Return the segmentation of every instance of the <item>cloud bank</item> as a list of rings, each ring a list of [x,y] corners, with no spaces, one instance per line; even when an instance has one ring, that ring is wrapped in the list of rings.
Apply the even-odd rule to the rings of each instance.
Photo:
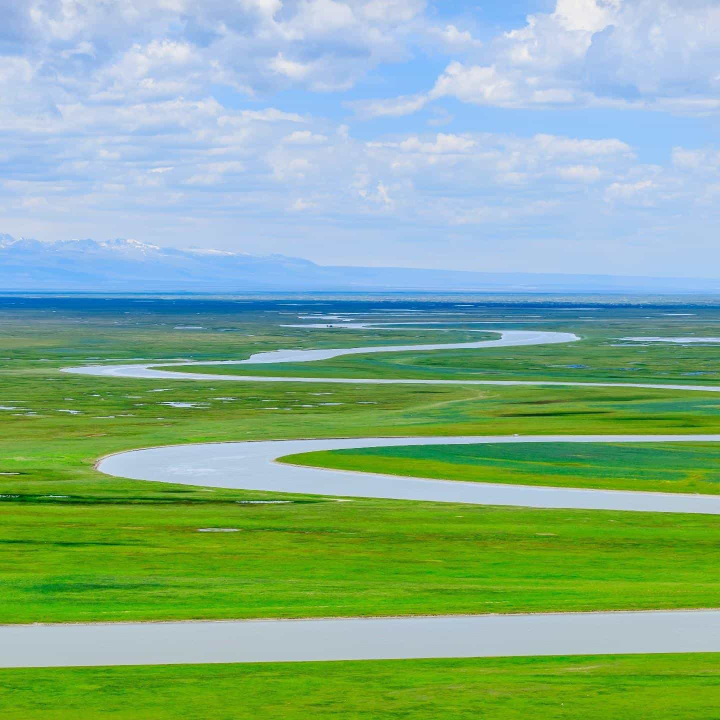
[[[13,234],[56,238],[77,235],[134,235],[169,246],[205,245],[256,252],[274,250],[339,263],[406,264],[409,252],[415,264],[480,269],[559,269],[634,272],[652,253],[655,272],[706,273],[688,259],[687,249],[715,253],[716,198],[720,195],[720,142],[688,132],[659,134],[649,152],[616,130],[603,135],[594,119],[604,113],[627,113],[629,128],[661,116],[677,117],[685,129],[720,112],[720,5],[704,0],[558,0],[551,12],[530,14],[517,28],[482,22],[471,4],[453,10],[416,0],[127,0],[119,4],[95,0],[1,0],[0,43],[0,211]],[[526,116],[522,130],[487,129],[488,111]]]

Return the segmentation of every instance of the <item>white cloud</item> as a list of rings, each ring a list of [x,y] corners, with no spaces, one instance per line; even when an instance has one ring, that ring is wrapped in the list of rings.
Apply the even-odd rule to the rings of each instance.
[[[472,104],[508,107],[606,106],[649,109],[688,114],[707,114],[720,112],[720,72],[720,6],[713,0],[556,0],[554,11],[529,15],[525,26],[498,35],[481,49],[475,49],[476,62],[465,62],[457,59],[450,62],[426,94],[415,95],[413,104],[398,100],[366,101],[366,106],[381,115],[383,108],[395,108],[395,114],[408,114],[424,107],[428,101],[451,97]],[[456,41],[456,53],[462,53],[461,39],[469,39],[453,25],[444,30],[430,29],[428,34]]]
[[[258,111],[244,110],[239,113],[239,117],[243,122],[258,120],[268,122],[282,122],[287,121],[295,123],[303,123],[307,120],[297,113],[290,113],[278,110],[274,108],[268,108]]]
[[[444,28],[432,27],[427,30],[429,37],[438,42],[448,51],[457,51],[462,52],[471,49],[476,49],[481,47],[483,43],[479,40],[473,37],[470,31],[458,29],[454,24],[447,24]]]
[[[413,113],[423,108],[428,103],[428,97],[424,95],[410,95],[382,100],[360,101],[351,102],[347,104],[360,116],[366,118],[389,117],[399,117]]]
[[[309,130],[304,130],[302,131],[295,131],[283,138],[283,142],[287,144],[308,145],[321,144],[328,141],[328,137],[325,135],[317,133],[313,133]]]
[[[638,227],[637,217],[671,218],[689,204],[708,217],[717,216],[717,175],[697,170],[682,154],[699,153],[701,168],[717,155],[717,149],[675,150],[675,163],[656,167],[639,164],[631,147],[619,140],[577,138],[547,134],[523,137],[493,133],[410,133],[368,141],[353,138],[346,128],[309,117],[286,117],[270,108],[248,115],[243,111],[231,111],[210,100],[202,102],[159,102],[122,109],[97,108],[90,114],[75,106],[39,129],[25,128],[10,151],[26,152],[26,147],[42,147],[45,181],[13,179],[0,187],[0,203],[7,218],[43,216],[63,228],[79,217],[143,218],[137,232],[163,225],[186,237],[198,226],[235,228],[242,216],[243,238],[267,237],[269,233],[296,234],[299,220],[309,235],[329,239],[328,233],[365,233],[357,252],[371,252],[380,257],[395,245],[387,240],[388,231],[395,237],[404,227],[412,237],[424,236],[431,243],[457,232],[470,241],[477,227],[492,237],[512,239],[546,233],[617,237],[629,227]],[[367,238],[367,222],[378,223],[378,239]]]
[[[311,160],[307,157],[295,155],[277,150],[268,154],[268,160],[273,169],[274,177],[281,182],[301,182],[306,180],[308,173],[314,168]]]
[[[444,71],[429,94],[430,100],[448,96],[453,96],[465,102],[505,106],[511,106],[517,104],[521,97],[519,88],[514,80],[498,71],[495,66],[473,66],[467,67],[459,62],[452,62]]]
[[[385,24],[408,23],[418,16],[425,8],[426,4],[425,0],[368,0],[357,3],[357,9],[358,15],[371,22]]]
[[[658,188],[657,184],[652,180],[648,179],[632,183],[627,183],[619,182],[613,183],[606,188],[604,197],[607,202],[619,202],[642,207],[650,207],[655,205],[656,200],[655,195]]]
[[[633,152],[628,144],[615,138],[596,140],[571,138],[545,134],[534,135],[533,141],[541,151],[551,156],[564,155],[589,156],[629,155]]]
[[[0,130],[3,134],[0,204],[5,219],[53,228],[96,221],[113,234],[135,221],[135,232],[166,232],[171,243],[202,225],[205,238],[227,221],[228,237],[237,237],[237,226],[260,243],[277,234],[296,235],[302,221],[304,243],[334,241],[341,231],[356,239],[368,222],[377,224],[376,247],[392,247],[400,234],[448,239],[455,232],[477,239],[472,227],[480,224],[490,237],[597,236],[618,237],[629,227],[645,237],[644,218],[653,216],[653,229],[665,225],[685,238],[682,216],[715,228],[720,151],[673,138],[674,150],[653,138],[643,143],[642,156],[653,154],[658,166],[643,164],[620,134],[602,139],[585,137],[582,122],[599,108],[653,110],[700,115],[720,112],[720,6],[712,0],[556,0],[553,10],[533,14],[518,28],[489,37],[487,29],[459,10],[457,17],[419,0],[36,0],[6,4],[0,35]],[[488,116],[495,125],[505,115],[487,113],[485,107],[542,109],[542,123],[529,113],[527,125],[548,131],[525,136],[483,131]],[[561,124],[554,124],[554,109],[580,108],[573,133],[567,112]],[[342,105],[373,121],[357,130]],[[407,63],[402,72],[384,73],[389,63]],[[427,126],[442,124],[446,132],[425,132]],[[456,110],[457,101],[481,107]],[[425,109],[424,117],[400,119]]]
[[[602,30],[612,23],[622,5],[622,0],[558,0],[553,15],[558,24],[568,31],[581,31],[594,33]]]
[[[465,136],[450,134],[438,133],[432,141],[422,140],[417,136],[411,136],[399,142],[368,142],[368,148],[396,148],[401,151],[428,154],[453,154],[464,153],[476,146],[478,142],[465,134]]]
[[[285,76],[293,80],[303,80],[307,78],[312,71],[312,64],[294,61],[286,58],[282,52],[280,52],[272,59],[269,64],[272,71]]]
[[[595,182],[601,178],[602,172],[599,167],[592,165],[575,165],[560,167],[557,170],[557,174],[562,178],[571,181],[577,181],[589,183]]]
[[[18,47],[31,65],[43,69],[43,87],[37,87],[38,94],[52,86],[55,92],[66,92],[76,97],[102,96],[115,99],[175,94],[190,97],[207,87],[208,82],[229,86],[251,95],[298,84],[323,91],[348,88],[380,63],[407,59],[411,25],[422,13],[425,3],[414,0],[375,1],[357,0],[175,0],[126,0],[117,3],[100,0],[37,0],[10,8],[3,39]]]
[[[298,12],[288,24],[288,32],[298,38],[303,39],[310,37],[322,37],[328,34],[345,31],[357,25],[358,22],[352,8],[349,4],[332,0],[306,0],[299,4]]]
[[[388,187],[382,181],[378,181],[376,185],[372,188],[362,184],[357,190],[358,195],[369,202],[373,203],[382,207],[387,210],[392,209],[394,205],[394,200],[390,197]]]
[[[314,209],[318,207],[317,203],[303,199],[304,198],[297,198],[291,206],[291,209],[295,211],[303,211],[310,210]]]
[[[720,169],[720,151],[710,148],[699,150],[692,150],[679,147],[675,147],[672,151],[672,162],[675,167],[682,170],[698,171],[714,173]]]
[[[719,112],[720,68],[720,5],[711,0],[557,0],[553,11],[529,15],[525,25],[482,43],[459,20],[434,25],[422,0],[246,0],[126,0],[121,3],[92,0],[39,0],[12,8],[7,34],[10,44],[23,49],[26,92],[31,72],[37,95],[118,99],[179,96],[194,97],[204,92],[208,82],[230,86],[250,95],[297,84],[318,91],[347,89],[379,64],[407,60],[414,45],[432,40],[456,57],[424,93],[365,103],[358,109],[369,117],[400,116],[421,110],[429,101],[452,96],[468,103],[514,107],[612,104],[698,114]],[[9,61],[0,59],[0,84]]]

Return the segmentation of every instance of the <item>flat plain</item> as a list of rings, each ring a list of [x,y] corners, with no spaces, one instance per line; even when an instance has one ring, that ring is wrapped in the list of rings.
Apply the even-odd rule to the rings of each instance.
[[[645,344],[621,339],[636,336],[720,336],[720,309],[706,306],[680,307],[659,301],[644,307],[474,303],[471,310],[446,301],[259,299],[15,298],[0,301],[0,416],[4,430],[0,445],[0,623],[423,614],[718,607],[717,518],[707,516],[544,510],[368,500],[339,503],[329,498],[165,485],[110,478],[93,469],[98,457],[125,449],[190,442],[350,436],[720,432],[720,396],[710,393],[615,387],[344,385],[316,383],[236,383],[199,380],[161,382],[65,375],[59,368],[86,363],[240,360],[263,350],[475,341],[496,327],[540,328],[578,333],[582,341],[569,345],[349,356],[299,365],[243,366],[243,373],[309,377],[564,380],[718,385],[717,348],[707,344]],[[218,702],[224,684],[274,697],[286,707],[331,717],[370,717],[379,698],[398,717],[436,717],[441,705],[447,717],[520,717],[540,702],[545,717],[571,717],[552,698],[579,704],[594,693],[607,694],[622,712],[630,682],[636,700],[658,694],[657,677],[675,679],[661,684],[668,717],[709,717],[714,656],[691,656],[706,669],[693,675],[688,655],[593,660],[553,659],[518,661],[438,661],[257,667],[134,668],[1,671],[0,680],[12,688],[4,717],[70,717],[74,699],[66,687],[91,688],[98,707],[86,704],[84,718],[101,717],[119,685],[131,686],[151,718],[203,716],[173,714],[172,702]],[[450,479],[716,494],[718,449],[691,444],[677,447],[600,446],[569,451],[558,445],[523,450],[482,446],[341,451],[301,460],[318,465]],[[311,313],[344,314],[355,319],[400,323],[408,309],[441,325],[349,329],[281,327]],[[270,716],[273,707],[255,703],[226,717]],[[48,688],[42,700],[33,700],[24,689],[34,682]],[[448,702],[447,673],[459,676],[454,701]],[[237,372],[232,366],[196,366],[186,371]],[[168,686],[162,708],[153,681]],[[239,529],[236,533],[201,533],[211,527]],[[288,499],[289,503],[268,505],[247,501]],[[312,690],[317,704],[299,700]],[[498,701],[488,699],[489,677]],[[357,704],[338,706],[341,695]]]
[[[420,720],[486,718],[493,720],[523,720],[528,717],[567,720],[571,718],[602,720],[624,716],[662,720],[713,720],[719,717],[720,689],[720,668],[716,654],[691,654],[687,655],[557,657],[535,658],[272,664],[45,669],[3,671],[0,711],[7,720],[74,720],[79,717],[135,720],[140,717],[158,720],[269,720],[278,718],[297,720],[306,718],[368,720],[372,718],[411,718]]]

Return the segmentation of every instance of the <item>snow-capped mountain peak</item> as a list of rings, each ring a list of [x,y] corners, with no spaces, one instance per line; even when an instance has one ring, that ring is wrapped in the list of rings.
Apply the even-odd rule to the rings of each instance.
[[[0,234],[0,291],[169,292],[330,291],[378,291],[531,292],[591,293],[595,292],[720,293],[720,280],[516,273],[491,273],[399,268],[320,266],[306,259],[275,254],[260,256],[223,250],[194,248],[186,250],[164,247],[132,239],[119,238],[97,241],[89,238],[48,242]]]
[[[160,247],[156,245],[141,242],[134,239],[116,238],[110,240],[102,241],[96,244],[100,247],[105,248],[119,252],[136,252],[146,254],[161,251]]]

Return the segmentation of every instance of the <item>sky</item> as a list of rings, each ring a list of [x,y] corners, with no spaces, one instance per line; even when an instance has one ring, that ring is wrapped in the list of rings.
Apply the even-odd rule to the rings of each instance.
[[[126,237],[163,246],[213,248],[258,254],[281,253],[327,264],[384,265],[476,270],[713,276],[720,262],[720,0],[444,0],[0,0],[0,233],[49,240]]]

